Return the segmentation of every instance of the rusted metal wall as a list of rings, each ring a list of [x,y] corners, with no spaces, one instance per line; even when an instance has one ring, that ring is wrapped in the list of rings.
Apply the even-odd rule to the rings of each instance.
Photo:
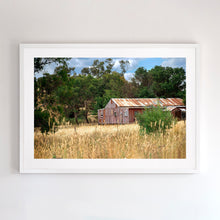
[[[98,123],[101,124],[125,124],[129,123],[129,112],[128,108],[124,108],[124,107],[121,108],[116,105],[111,99],[107,105],[106,105],[105,109],[99,109],[98,112]]]
[[[130,109],[129,110],[129,123],[134,123],[136,119],[136,115],[137,113],[141,113],[145,110],[144,109],[138,108],[132,108]]]
[[[105,109],[99,109],[98,112],[98,124],[105,124]]]
[[[135,114],[143,111],[143,109],[131,109],[122,107],[118,107],[116,106],[112,108],[111,107],[103,109],[98,110],[98,123],[101,124],[126,124],[135,122]]]

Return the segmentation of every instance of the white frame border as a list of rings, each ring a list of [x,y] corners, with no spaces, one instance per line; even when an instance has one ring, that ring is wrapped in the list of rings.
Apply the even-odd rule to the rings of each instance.
[[[199,57],[199,44],[20,44],[20,173],[198,173],[200,165],[199,154],[199,142],[198,144],[199,133],[198,129],[199,117],[197,108],[198,104],[198,85]],[[47,49],[53,52],[52,53],[56,54],[55,57],[65,57],[62,55],[60,56],[58,51],[66,50],[70,51],[77,50],[96,50],[102,53],[106,49],[110,51],[118,50],[129,50],[126,52],[137,50],[141,51],[142,50],[168,50],[194,49],[194,69],[195,74],[193,79],[194,85],[190,93],[192,93],[194,104],[193,112],[194,120],[192,123],[194,138],[193,143],[194,141],[194,154],[191,162],[194,166],[173,168],[155,168],[155,164],[162,163],[163,160],[173,161],[182,160],[186,159],[129,159],[127,160],[123,159],[64,159],[60,160],[50,159],[38,159],[30,158],[30,153],[28,157],[26,153],[28,147],[26,139],[30,132],[27,128],[27,121],[30,119],[33,112],[27,111],[25,100],[31,100],[34,96],[33,91],[28,93],[27,92],[27,84],[32,85],[32,90],[33,88],[33,82],[30,82],[30,76],[28,77],[29,81],[28,83],[26,79],[28,73],[25,69],[26,56],[25,55],[26,51],[31,52],[33,49],[35,54],[41,53],[41,51]],[[144,167],[142,161],[150,160],[151,166],[150,168]],[[99,166],[95,168],[89,168],[89,164],[91,160]],[[99,167],[106,162],[108,160],[108,166],[104,168]],[[33,167],[32,162],[37,160],[38,165]],[[116,167],[112,162],[117,163]],[[125,164],[130,163],[129,167]],[[93,57],[101,57],[96,55]],[[127,57],[133,57],[128,55]],[[134,57],[138,57],[135,54]],[[30,162],[26,162],[30,159]],[[25,122],[25,117],[26,119],[26,125]],[[99,161],[98,163],[94,161]],[[65,164],[64,169],[63,164]],[[131,166],[132,164],[136,166]],[[56,163],[52,162],[56,161]],[[61,164],[62,168],[60,168]]]

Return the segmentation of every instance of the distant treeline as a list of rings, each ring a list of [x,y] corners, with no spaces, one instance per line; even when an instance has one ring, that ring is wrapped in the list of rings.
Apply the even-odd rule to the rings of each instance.
[[[164,98],[176,97],[181,98],[185,101],[186,92],[185,71],[183,68],[176,68],[157,66],[150,70],[141,67],[136,70],[133,77],[129,82],[123,77],[129,66],[129,61],[120,60],[120,72],[113,71],[114,62],[110,57],[104,61],[95,60],[92,66],[83,68],[80,74],[77,74],[74,67],[69,67],[68,62],[69,58],[35,58],[34,63],[35,68],[34,89],[35,95],[34,99],[35,115],[35,127],[41,127],[42,132],[51,130],[56,125],[60,124],[63,119],[72,123],[91,122],[91,115],[97,115],[97,110],[104,107],[111,98],[153,98],[157,97]],[[44,73],[44,66],[53,63],[58,64],[53,74]]]

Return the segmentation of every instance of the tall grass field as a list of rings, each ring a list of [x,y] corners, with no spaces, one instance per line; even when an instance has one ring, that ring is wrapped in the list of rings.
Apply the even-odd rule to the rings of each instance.
[[[186,126],[184,121],[180,121],[171,128],[167,130],[165,134],[161,133],[143,134],[140,133],[140,129],[138,124],[116,125],[92,125],[66,126],[60,127],[56,133],[43,134],[36,129],[35,131],[34,144],[34,158],[56,159],[92,159],[163,159],[186,158]]]

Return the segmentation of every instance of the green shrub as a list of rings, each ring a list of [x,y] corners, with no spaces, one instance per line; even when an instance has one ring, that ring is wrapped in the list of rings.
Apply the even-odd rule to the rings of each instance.
[[[34,127],[40,127],[41,133],[45,133],[44,132],[48,133],[49,131],[54,132],[55,132],[55,126],[57,123],[55,121],[54,117],[50,117],[50,113],[46,110],[43,111],[40,107],[39,109],[35,109],[34,114]]]
[[[161,132],[165,133],[166,129],[171,128],[172,126],[176,121],[170,111],[164,109],[159,106],[155,107],[152,106],[151,108],[146,108],[144,112],[142,113],[138,113],[136,116],[136,117],[141,129],[141,132],[146,132],[147,134],[155,132]]]

